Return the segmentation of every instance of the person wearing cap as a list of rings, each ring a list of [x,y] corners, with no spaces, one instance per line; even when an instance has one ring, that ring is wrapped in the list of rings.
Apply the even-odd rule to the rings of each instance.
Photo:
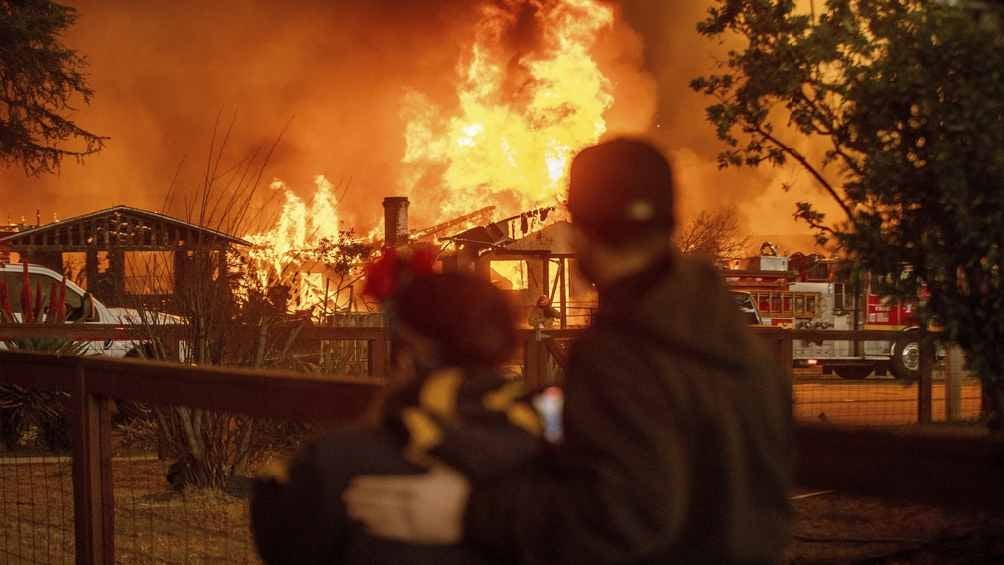
[[[461,539],[507,556],[512,563],[709,563],[760,564],[781,562],[790,526],[789,490],[792,478],[791,384],[751,333],[715,269],[709,263],[680,256],[669,243],[675,223],[672,173],[664,156],[647,142],[620,138],[585,149],[571,163],[568,205],[575,231],[573,242],[581,269],[598,287],[601,304],[592,324],[571,348],[567,370],[561,444],[494,482],[473,484],[460,473],[442,467],[419,477],[362,477],[355,480],[345,495],[350,513],[377,535],[415,543],[446,543]],[[423,516],[410,525],[394,518],[403,514]]]

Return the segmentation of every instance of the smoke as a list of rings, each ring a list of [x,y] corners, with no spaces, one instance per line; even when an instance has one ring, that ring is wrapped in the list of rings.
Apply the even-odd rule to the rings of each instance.
[[[270,145],[288,121],[290,126],[271,161],[264,184],[278,176],[306,196],[313,192],[313,177],[322,172],[335,182],[352,180],[343,202],[350,223],[376,219],[381,195],[394,193],[397,165],[403,150],[402,125],[397,110],[406,85],[443,97],[453,89],[449,81],[466,21],[474,15],[465,0],[334,2],[321,1],[208,3],[195,0],[138,3],[127,0],[83,0],[74,3],[81,17],[65,42],[89,58],[90,83],[97,95],[74,116],[81,126],[111,138],[105,150],[80,164],[66,160],[59,175],[27,179],[16,170],[6,170],[0,178],[0,221],[25,215],[31,222],[40,208],[43,222],[121,203],[158,210],[180,162],[184,159],[179,182],[194,191],[205,171],[216,114],[238,112],[227,162],[234,163],[253,147]],[[180,200],[173,212],[181,215]]]
[[[646,0],[622,0],[623,14],[628,24],[639,33],[644,43],[645,65],[655,78],[658,102],[653,126],[648,133],[673,159],[677,175],[682,220],[693,217],[701,211],[736,205],[747,232],[755,234],[808,233],[806,226],[793,220],[795,202],[801,200],[821,201],[823,211],[834,211],[821,190],[794,164],[781,169],[719,169],[716,157],[722,146],[705,117],[705,109],[711,102],[707,97],[690,89],[688,84],[692,78],[715,71],[715,65],[724,60],[728,49],[743,47],[737,40],[720,44],[697,34],[696,25],[715,1],[657,2]],[[805,142],[795,144],[801,149],[817,153],[816,143]],[[781,188],[786,184],[793,188],[787,192]]]
[[[325,174],[335,185],[349,184],[339,207],[344,224],[366,231],[380,218],[380,197],[399,192],[405,123],[401,110],[405,93],[419,91],[442,106],[456,103],[456,63],[477,19],[477,3],[464,0],[372,0],[357,2],[248,0],[239,2],[76,0],[81,19],[64,40],[87,57],[94,101],[74,115],[80,126],[111,138],[105,150],[81,163],[66,161],[59,175],[27,179],[16,170],[0,171],[0,222],[25,216],[31,221],[39,208],[43,222],[119,204],[158,210],[182,160],[179,185],[194,191],[205,171],[213,125],[219,112],[238,114],[229,143],[229,161],[233,163],[253,147],[270,145],[289,121],[289,128],[271,161],[264,183],[278,177],[307,198],[313,191],[315,174]],[[684,216],[733,202],[758,233],[799,230],[790,220],[792,205],[775,203],[779,175],[791,172],[719,172],[714,160],[719,146],[702,114],[707,101],[686,86],[691,78],[712,68],[719,46],[698,36],[693,28],[711,2],[662,2],[650,0],[611,0],[623,16],[597,40],[595,59],[613,86],[615,102],[607,116],[608,135],[645,135],[657,141],[677,162]],[[532,25],[517,25],[508,38],[514,51],[531,48],[537,39]],[[432,202],[413,202],[415,228]],[[169,212],[183,216],[180,199]]]

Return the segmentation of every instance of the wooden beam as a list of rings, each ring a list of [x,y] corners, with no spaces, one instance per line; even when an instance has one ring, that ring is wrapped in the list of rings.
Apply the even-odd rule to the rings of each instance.
[[[73,357],[66,357],[8,352],[2,352],[3,360],[0,364],[0,382],[14,384],[30,389],[71,392],[75,384],[73,369],[78,366],[78,359]]]
[[[353,377],[336,378],[277,371],[265,373],[259,371],[183,366],[145,361],[98,359],[90,358],[85,361],[88,371],[102,375],[101,381],[93,384],[101,394],[116,398],[125,398],[161,405],[174,405],[240,413],[260,417],[350,422],[363,416],[385,383],[382,379]]]
[[[370,376],[379,377],[387,377],[388,373],[387,369],[389,348],[388,349],[388,342],[382,334],[379,338],[367,340],[368,372]]]
[[[150,329],[141,325],[119,324],[88,324],[55,325],[49,324],[10,324],[0,325],[0,339],[57,338],[86,341],[105,341],[148,340],[152,333],[158,337],[171,336],[182,338],[188,335],[189,326],[181,324],[162,324]],[[335,341],[372,341],[385,340],[385,330],[381,327],[350,327],[306,326],[298,333],[298,339],[304,341],[328,340]],[[566,332],[550,331],[547,333],[577,334],[576,329]]]
[[[187,330],[187,326],[159,326],[152,330],[139,325],[89,324],[66,324],[62,325],[42,324],[12,324],[0,326],[0,339],[58,338],[79,341],[121,341],[148,340],[153,330],[158,335],[183,335]]]
[[[114,502],[111,472],[111,408],[109,400],[92,394],[83,364],[79,363],[74,369],[73,412],[73,478],[76,563],[80,565],[110,565],[115,562],[114,545]]]
[[[524,345],[524,368],[523,379],[526,387],[530,390],[534,390],[544,386],[546,378],[546,355],[548,355],[544,342],[538,339],[539,332],[535,331],[531,331],[522,342]],[[552,333],[549,329],[547,334],[551,335]]]
[[[561,329],[567,329],[567,316],[566,275],[566,260],[563,258],[559,258],[558,262],[559,296],[560,320],[560,325]]]

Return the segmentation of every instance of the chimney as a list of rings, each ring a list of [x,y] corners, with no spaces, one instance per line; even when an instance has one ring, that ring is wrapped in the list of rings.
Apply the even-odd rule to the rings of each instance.
[[[409,201],[407,197],[385,197],[383,200],[385,231],[385,247],[395,248],[407,244],[409,240],[408,213]]]

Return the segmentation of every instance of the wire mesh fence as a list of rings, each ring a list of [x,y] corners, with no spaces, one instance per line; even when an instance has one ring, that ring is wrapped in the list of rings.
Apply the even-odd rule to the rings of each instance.
[[[793,370],[793,409],[795,420],[854,426],[894,426],[920,423],[921,402],[929,402],[932,422],[974,422],[980,418],[982,405],[981,381],[974,375],[967,373],[959,361],[960,353],[954,348],[947,352],[932,365],[930,399],[924,401],[919,380],[899,379],[884,368],[857,372],[852,379],[818,365]]]
[[[323,428],[305,422],[251,417],[232,413],[176,406],[142,406],[113,428],[112,447],[114,453],[112,467],[115,514],[115,556],[119,563],[202,563],[253,564],[259,562],[250,531],[248,509],[251,478],[272,461],[285,459],[295,453],[302,442]]]
[[[0,562],[6,563],[45,564],[74,563],[74,513],[71,459],[68,453],[50,452],[41,450],[23,451],[15,448],[0,452]]]
[[[351,387],[333,395],[323,376],[286,376],[255,372],[172,367],[148,363],[87,360],[87,373],[97,388],[87,393],[111,399],[107,462],[110,500],[114,562],[128,563],[259,563],[248,523],[248,479],[270,462],[291,456],[309,438],[326,430],[322,417],[340,413],[344,421],[358,416],[358,407],[367,404],[373,393],[356,394]],[[922,503],[903,504],[902,499],[866,498],[838,492],[801,490],[794,491],[795,535],[787,553],[789,562],[841,562],[869,559],[876,563],[893,563],[903,555],[940,551],[942,547],[970,543],[973,532],[988,523],[1001,523],[998,515]],[[0,457],[0,563],[73,563],[76,557],[75,536],[74,463],[65,412],[61,426],[29,423],[5,434]],[[856,382],[829,375],[801,373],[794,376],[794,412],[800,423],[832,423],[834,428],[917,423],[921,385],[875,374]],[[931,399],[933,419],[974,420],[980,413],[979,381],[962,371],[962,364],[951,356],[935,369]],[[535,370],[543,385],[561,381],[573,332],[554,331],[554,343],[540,342],[524,351],[522,375],[531,379]],[[364,360],[358,367],[373,371],[372,353],[387,354],[353,335],[353,348]],[[825,455],[830,462],[863,455],[832,452]],[[75,375],[73,366],[59,360],[60,370]],[[37,359],[24,357],[23,367],[30,372]],[[39,388],[52,399],[53,386]],[[6,367],[0,367],[0,384],[5,382]],[[214,462],[208,470],[195,459]],[[537,337],[527,332],[528,344]]]
[[[11,383],[0,383],[0,563],[72,563],[74,558],[74,537],[71,441],[68,400],[70,395],[66,391],[40,389]]]

